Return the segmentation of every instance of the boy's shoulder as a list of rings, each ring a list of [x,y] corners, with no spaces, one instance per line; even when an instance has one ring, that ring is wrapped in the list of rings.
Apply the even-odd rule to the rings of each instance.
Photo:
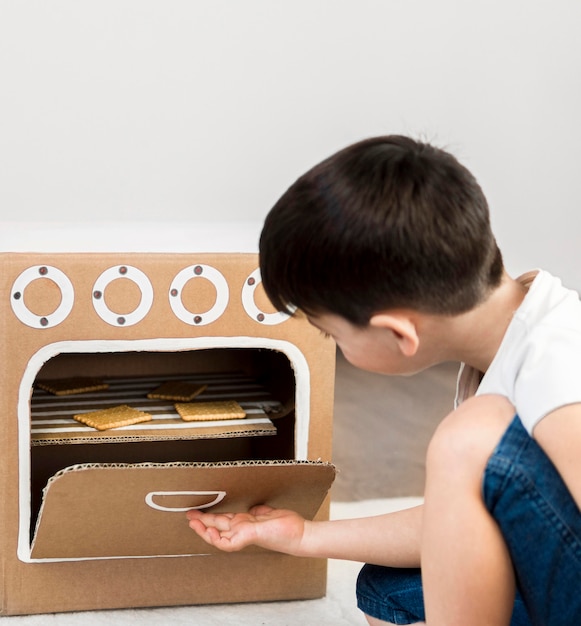
[[[537,271],[524,276],[524,281],[532,280],[528,288],[528,292],[521,306],[517,310],[506,334],[506,340],[511,339],[515,342],[521,340],[526,342],[530,349],[556,351],[565,353],[570,352],[574,353],[578,351],[581,338],[581,300],[578,292],[564,286],[560,279],[545,271]],[[560,337],[569,337],[571,341],[566,341],[563,345],[554,341]]]
[[[458,378],[457,404],[470,395],[494,393],[505,396],[512,402],[529,433],[543,416],[560,406],[581,401],[581,386],[578,382],[578,373],[581,369],[581,301],[577,292],[563,286],[561,281],[547,272],[538,270],[524,275],[518,280],[528,287],[528,293],[515,313],[494,359],[484,375],[464,366]]]

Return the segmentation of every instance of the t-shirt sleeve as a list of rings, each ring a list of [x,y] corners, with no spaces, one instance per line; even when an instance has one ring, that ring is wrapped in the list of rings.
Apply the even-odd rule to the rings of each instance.
[[[581,330],[549,325],[539,325],[530,336],[522,364],[517,374],[514,387],[514,402],[523,425],[531,435],[536,424],[549,413],[563,406],[581,402]]]

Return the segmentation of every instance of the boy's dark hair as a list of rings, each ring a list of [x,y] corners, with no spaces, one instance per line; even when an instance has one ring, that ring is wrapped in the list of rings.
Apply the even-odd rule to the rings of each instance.
[[[450,154],[431,145],[398,135],[367,139],[347,147],[323,161],[299,178],[276,203],[266,218],[260,239],[260,266],[264,289],[275,307],[289,311],[295,306],[307,313],[334,313],[359,326],[366,325],[374,313],[388,309],[406,308],[434,314],[457,314],[469,310],[483,300],[492,288],[500,284],[503,268],[502,258],[490,227],[488,206],[482,190],[471,173]]]

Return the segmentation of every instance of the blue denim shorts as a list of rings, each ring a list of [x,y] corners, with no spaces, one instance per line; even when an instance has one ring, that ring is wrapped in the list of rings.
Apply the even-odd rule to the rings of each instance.
[[[511,626],[581,624],[581,512],[549,458],[528,434],[517,415],[512,422],[488,461],[483,478],[483,497],[487,509],[498,523],[508,547],[514,566],[517,590],[511,622]],[[365,564],[359,575],[357,583],[358,607],[366,614],[394,624],[411,624],[425,620],[420,569],[398,569]]]

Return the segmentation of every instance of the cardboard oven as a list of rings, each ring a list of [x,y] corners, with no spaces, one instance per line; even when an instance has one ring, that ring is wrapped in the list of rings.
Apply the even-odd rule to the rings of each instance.
[[[328,492],[334,477],[331,455],[334,346],[300,316],[288,316],[273,309],[262,291],[256,251],[258,235],[256,227],[238,225],[218,231],[193,225],[172,233],[155,227],[126,230],[118,225],[84,228],[5,224],[2,229],[1,278],[2,355],[0,516],[2,527],[1,613],[6,615],[95,609],[308,598],[325,595],[326,561],[296,558],[253,548],[234,554],[220,553],[202,542],[188,527],[184,511],[193,508],[235,511],[263,502],[324,519],[328,514]],[[148,399],[147,394],[166,380],[193,382],[207,386],[192,402],[235,399],[246,412],[245,419],[186,422],[179,417],[172,401]],[[100,431],[75,421],[73,415],[124,404],[152,414],[152,421]],[[75,376],[100,379],[107,389],[59,396],[40,387]]]

